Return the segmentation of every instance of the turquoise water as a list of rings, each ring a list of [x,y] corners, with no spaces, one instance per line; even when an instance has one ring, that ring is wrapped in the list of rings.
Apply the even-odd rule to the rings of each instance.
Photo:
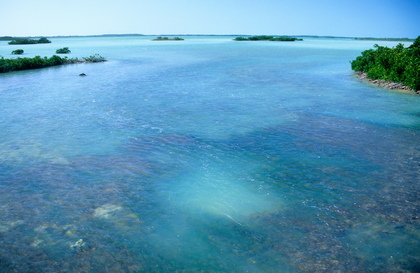
[[[67,46],[73,51],[68,57],[82,57],[98,53],[108,59],[106,63],[79,64],[0,74],[0,272],[415,272],[420,269],[419,246],[420,96],[393,92],[361,82],[352,75],[349,62],[376,42],[339,39],[311,39],[290,43],[260,42],[233,42],[230,37],[196,36],[181,42],[152,42],[150,37],[51,38],[52,43],[44,45],[12,46],[0,43],[0,56],[8,57],[15,48],[23,48],[27,57],[52,55],[57,48]],[[390,41],[380,45],[396,46]]]

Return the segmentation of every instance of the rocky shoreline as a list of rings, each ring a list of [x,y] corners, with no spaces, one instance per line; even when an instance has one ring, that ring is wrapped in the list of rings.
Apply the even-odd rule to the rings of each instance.
[[[417,91],[401,83],[392,82],[383,80],[375,80],[367,78],[367,74],[363,72],[359,71],[358,71],[354,74],[361,80],[367,82],[374,85],[386,88],[392,90],[400,92],[416,94],[420,94],[420,90]]]

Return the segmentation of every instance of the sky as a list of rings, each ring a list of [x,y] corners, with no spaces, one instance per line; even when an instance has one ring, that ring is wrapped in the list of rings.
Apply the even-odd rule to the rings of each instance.
[[[420,35],[420,0],[69,0],[0,0],[1,15],[0,20],[0,36],[51,36],[115,34],[144,34],[148,35],[181,34],[226,34],[259,35],[309,35],[349,37],[414,38]]]

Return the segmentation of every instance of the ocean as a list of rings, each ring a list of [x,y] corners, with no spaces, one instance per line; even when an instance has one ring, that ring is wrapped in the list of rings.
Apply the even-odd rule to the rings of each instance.
[[[361,81],[353,75],[349,62],[376,43],[393,48],[398,42],[363,41],[341,38],[306,38],[295,42],[238,42],[227,36],[185,36],[185,41],[152,41],[153,36],[128,36],[124,37],[87,37],[51,38],[51,44],[9,46],[6,41],[0,42],[0,56],[10,59],[12,50],[20,48],[25,50],[23,57],[52,56],[57,48],[68,47],[72,52],[65,56],[78,58],[99,54],[109,61],[101,63],[84,63],[0,74],[0,272],[418,272],[420,268],[419,190],[420,172],[420,96],[390,91]]]

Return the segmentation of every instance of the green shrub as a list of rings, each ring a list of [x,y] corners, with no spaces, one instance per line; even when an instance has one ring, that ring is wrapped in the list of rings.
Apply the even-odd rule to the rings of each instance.
[[[44,37],[40,38],[37,42],[38,43],[51,43],[51,41]]]
[[[87,57],[83,57],[83,60],[86,62],[101,62],[106,61],[105,57],[100,56],[99,54],[97,54]]]
[[[57,49],[56,52],[58,54],[67,54],[71,52],[68,47],[64,47],[64,48]]]
[[[17,50],[13,50],[12,53],[13,54],[23,54],[24,52],[24,50],[22,49],[15,49]]]
[[[355,60],[351,61],[351,68],[355,71],[360,71],[366,73],[368,78],[373,79],[381,79],[389,81],[403,83],[415,90],[420,90],[420,35],[409,47],[405,48],[403,44],[399,44],[394,48],[389,48],[375,44],[373,49],[363,51]]]

